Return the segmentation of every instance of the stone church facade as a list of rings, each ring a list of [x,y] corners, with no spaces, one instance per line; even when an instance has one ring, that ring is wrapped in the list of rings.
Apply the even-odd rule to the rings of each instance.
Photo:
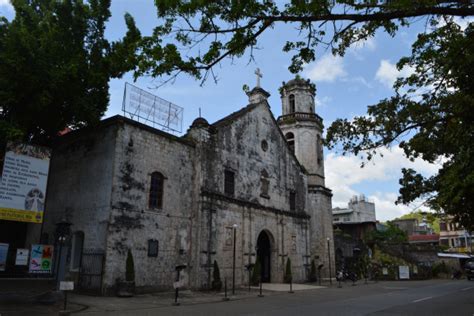
[[[55,235],[55,224],[63,219],[71,223],[71,237],[65,247],[67,255],[66,273],[78,280],[80,287],[99,287],[102,293],[113,293],[117,278],[124,278],[127,253],[130,249],[134,257],[136,285],[142,291],[172,289],[177,266],[185,266],[181,274],[181,285],[192,288],[207,288],[211,285],[214,260],[219,264],[221,276],[231,284],[234,264],[234,246],[236,285],[248,284],[247,266],[259,260],[262,265],[262,281],[267,282],[282,282],[287,258],[291,258],[294,283],[308,280],[311,260],[323,265],[323,277],[328,277],[330,264],[334,270],[334,260],[331,207],[331,191],[325,187],[322,142],[322,119],[315,114],[314,100],[315,88],[309,81],[295,78],[280,88],[283,109],[281,118],[275,119],[267,101],[269,94],[258,86],[249,92],[249,105],[211,125],[203,118],[197,118],[183,137],[177,137],[118,115],[104,120],[96,128],[79,130],[63,136],[55,146],[51,163],[46,216],[43,230],[51,237]],[[100,279],[84,273],[94,255],[101,258]]]

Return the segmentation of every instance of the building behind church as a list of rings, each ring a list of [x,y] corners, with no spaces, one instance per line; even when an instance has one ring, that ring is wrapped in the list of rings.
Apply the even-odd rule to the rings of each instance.
[[[331,205],[331,191],[325,187],[322,139],[323,121],[315,112],[315,86],[308,81],[297,78],[281,86],[282,116],[275,120],[267,100],[269,94],[258,85],[248,93],[249,105],[210,125],[204,118],[197,118],[184,136],[178,137],[121,116],[112,117],[102,121],[97,127],[72,132],[62,137],[54,147],[51,163],[46,215],[43,230],[50,238],[49,242],[54,243],[56,223],[66,221],[71,223],[71,237],[63,251],[68,254],[65,274],[77,279],[79,287],[109,293],[114,291],[116,280],[124,278],[126,257],[129,249],[134,256],[136,285],[139,290],[148,291],[173,288],[176,266],[185,266],[181,274],[181,283],[190,288],[207,288],[211,286],[214,260],[218,263],[222,277],[231,280],[235,247],[236,285],[248,284],[247,266],[260,261],[262,282],[282,282],[287,258],[291,259],[294,283],[306,281],[309,277],[311,262],[324,265],[323,276],[334,275],[334,260]]]

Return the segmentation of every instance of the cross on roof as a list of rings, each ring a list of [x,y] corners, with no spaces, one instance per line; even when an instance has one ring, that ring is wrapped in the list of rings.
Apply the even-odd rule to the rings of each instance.
[[[257,83],[256,87],[260,87],[260,78],[264,77],[263,76],[263,75],[258,67],[255,72],[255,73],[257,77]]]

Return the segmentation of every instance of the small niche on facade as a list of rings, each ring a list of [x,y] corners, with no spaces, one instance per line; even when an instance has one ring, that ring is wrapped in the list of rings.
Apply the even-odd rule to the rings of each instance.
[[[264,198],[269,199],[270,197],[268,192],[269,190],[269,183],[270,183],[268,174],[266,170],[264,168],[261,173],[260,182],[261,180],[261,191],[260,196]]]
[[[266,152],[268,149],[268,142],[266,140],[262,140],[261,143],[261,147],[264,152]]]

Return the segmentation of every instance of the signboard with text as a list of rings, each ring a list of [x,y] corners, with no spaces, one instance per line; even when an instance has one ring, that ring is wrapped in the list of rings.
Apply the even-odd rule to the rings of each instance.
[[[4,243],[0,243],[0,271],[5,271],[7,258],[8,252],[9,244]]]
[[[52,267],[53,245],[44,245],[36,244],[32,246],[30,259],[29,272],[32,273],[52,273]]]
[[[74,282],[70,281],[60,281],[60,290],[63,291],[70,291],[74,290]]]
[[[44,208],[49,167],[50,150],[45,148],[23,144],[8,144],[4,160],[2,172],[0,176],[0,220],[7,220],[24,222],[41,223],[43,219]]]
[[[408,266],[399,266],[399,279],[410,279],[409,268]]]

